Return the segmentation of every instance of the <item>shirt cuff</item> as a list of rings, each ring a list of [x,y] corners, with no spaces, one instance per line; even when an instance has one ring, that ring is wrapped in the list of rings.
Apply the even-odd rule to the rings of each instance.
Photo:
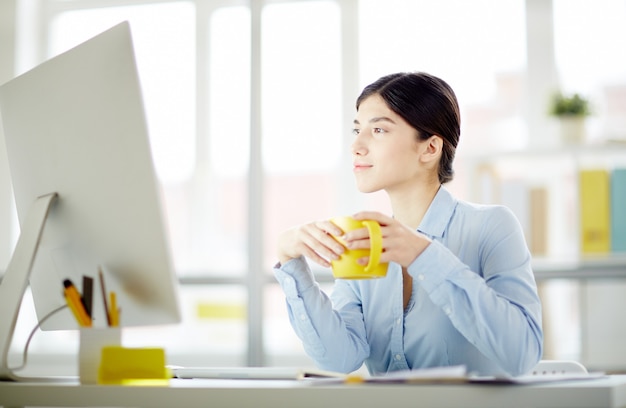
[[[460,262],[449,250],[440,243],[433,240],[427,248],[409,266],[408,270],[412,277],[418,281],[419,285],[423,287],[427,293],[431,293],[446,280],[451,271],[455,269]]]
[[[313,274],[308,264],[303,256],[292,259],[283,264],[277,263],[274,267],[274,275],[288,297],[298,297],[298,295],[315,286],[316,284]]]

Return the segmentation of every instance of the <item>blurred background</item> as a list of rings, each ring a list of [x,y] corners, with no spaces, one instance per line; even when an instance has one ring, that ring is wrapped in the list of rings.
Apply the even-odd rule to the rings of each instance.
[[[366,209],[391,212],[384,194],[359,194],[352,180],[350,150],[354,102],[362,88],[383,75],[399,71],[425,71],[445,79],[454,89],[461,105],[462,132],[455,165],[456,177],[447,187],[460,198],[477,202],[506,204],[515,211],[526,232],[545,309],[545,358],[577,359],[592,369],[626,371],[626,321],[619,311],[626,307],[626,250],[621,244],[625,209],[622,172],[626,164],[626,0],[183,0],[1,0],[0,5],[0,84],[122,21],[131,22],[155,162],[166,210],[174,263],[180,282],[184,321],[180,325],[125,330],[124,343],[165,347],[170,365],[311,365],[289,324],[282,293],[272,275],[277,234],[292,225]],[[29,352],[29,369],[57,374],[74,374],[77,336],[75,331],[37,332]],[[7,265],[19,233],[4,144],[0,142],[0,275]],[[589,249],[585,244],[584,206],[589,197],[608,205],[602,227],[609,244]],[[569,129],[553,104],[555,94],[580,95],[589,107],[578,115],[578,130]],[[28,334],[37,322],[30,297],[25,297],[10,355],[19,361]],[[583,188],[581,175],[592,170],[604,174],[590,185],[609,185],[605,190],[590,192]],[[332,278],[328,270],[315,270],[321,285],[332,291]]]

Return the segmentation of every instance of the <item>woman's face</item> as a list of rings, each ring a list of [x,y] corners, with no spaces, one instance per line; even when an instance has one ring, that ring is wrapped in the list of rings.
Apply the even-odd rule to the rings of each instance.
[[[365,99],[360,105],[354,123],[354,130],[355,138],[352,145],[353,169],[358,189],[362,192],[374,192],[382,189],[390,193],[405,188],[411,188],[423,172],[419,157],[426,147],[428,143],[418,141],[418,135],[417,130],[410,126],[405,120],[390,109],[382,98],[377,94],[373,94]]]

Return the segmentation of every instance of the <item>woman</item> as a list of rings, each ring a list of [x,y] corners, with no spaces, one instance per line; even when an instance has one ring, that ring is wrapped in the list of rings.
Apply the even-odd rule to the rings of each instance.
[[[360,192],[386,191],[391,202],[393,218],[377,212],[363,212],[353,215],[357,219],[374,219],[382,225],[384,251],[380,262],[390,262],[387,278],[371,280],[336,280],[330,299],[317,285],[305,258],[326,267],[346,249],[330,235],[343,236],[349,249],[370,247],[366,228],[345,233],[328,221],[313,222],[284,231],[278,239],[278,263],[273,271],[285,293],[291,323],[310,357],[323,369],[348,373],[365,364],[372,375],[380,375],[391,371],[464,364],[469,372],[485,375],[521,375],[531,370],[542,356],[541,306],[531,267],[531,259],[521,227],[512,212],[504,207],[471,204],[454,198],[443,185],[453,178],[452,164],[460,133],[460,114],[455,94],[445,81],[425,73],[399,73],[383,77],[365,88],[358,98],[352,152],[356,182]],[[367,265],[367,257],[359,262]]]

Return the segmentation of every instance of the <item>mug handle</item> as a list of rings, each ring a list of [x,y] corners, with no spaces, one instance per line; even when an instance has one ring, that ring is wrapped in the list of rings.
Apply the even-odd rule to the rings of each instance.
[[[370,249],[369,260],[365,270],[366,274],[372,271],[371,270],[379,265],[382,252],[382,235],[380,226],[377,221],[369,220],[365,220],[361,222],[367,227],[369,233],[370,241]]]

